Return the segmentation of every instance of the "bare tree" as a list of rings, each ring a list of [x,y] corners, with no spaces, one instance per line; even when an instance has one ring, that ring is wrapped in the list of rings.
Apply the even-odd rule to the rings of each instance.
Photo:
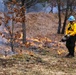
[[[24,3],[25,5],[25,0],[21,0],[22,4],[22,12],[21,10],[22,14],[21,17],[22,15],[22,26],[23,32],[22,30],[23,34],[23,43],[26,43],[26,31],[25,18],[25,10]]]
[[[63,35],[65,30],[67,18],[71,15],[73,15],[73,12],[75,7],[74,2],[75,4],[75,0],[74,1],[70,0],[66,0],[66,8],[64,21],[62,29],[62,32],[61,32]]]
[[[57,31],[58,34],[62,33],[61,34],[64,34],[65,28],[66,27],[66,21],[67,21],[68,16],[72,15],[75,8],[75,2],[76,0],[73,1],[72,0],[57,0],[57,4],[58,4],[58,17],[59,17],[59,25],[58,25],[58,30]],[[62,10],[64,12],[64,22],[63,22],[62,31],[61,31],[61,14],[62,14]],[[61,9],[62,6],[64,7]],[[62,5],[62,4],[64,4]]]
[[[66,23],[68,15],[69,7],[69,0],[67,0],[67,5],[65,6],[67,6],[65,14],[65,17],[62,29],[62,32],[60,33],[64,34]]]
[[[59,20],[58,24],[59,22],[57,33],[60,34],[61,24],[61,8],[60,10],[61,5],[61,1],[59,0],[57,0],[58,8],[58,14]]]

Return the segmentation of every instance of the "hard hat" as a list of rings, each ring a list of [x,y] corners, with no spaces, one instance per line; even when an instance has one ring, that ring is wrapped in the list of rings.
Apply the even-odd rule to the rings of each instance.
[[[74,16],[70,16],[68,19],[68,21],[74,21],[75,19],[75,17]]]

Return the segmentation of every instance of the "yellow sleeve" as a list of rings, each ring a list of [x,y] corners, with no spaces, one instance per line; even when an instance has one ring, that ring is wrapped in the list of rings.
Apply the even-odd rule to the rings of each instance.
[[[70,35],[75,35],[76,33],[76,23],[75,23],[73,28],[74,28],[72,32],[70,32]]]
[[[68,33],[68,30],[69,24],[66,26],[65,35],[69,34]]]

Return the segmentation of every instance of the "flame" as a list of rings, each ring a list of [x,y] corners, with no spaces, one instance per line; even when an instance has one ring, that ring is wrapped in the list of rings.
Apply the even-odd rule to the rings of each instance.
[[[63,50],[59,50],[56,52],[60,55],[66,51]]]
[[[30,42],[25,43],[26,48],[27,47],[34,46],[39,48],[43,48],[43,44],[46,42],[50,43],[51,42],[52,42],[50,39],[45,37],[43,38],[35,37],[37,38],[29,38],[31,39],[27,38],[27,40]]]
[[[30,42],[26,42],[25,45],[27,48],[29,47],[31,43]]]
[[[24,38],[23,37],[23,34],[21,32],[19,40],[20,39]]]
[[[43,39],[46,40],[47,42],[51,42],[53,41],[46,37]]]
[[[35,42],[41,42],[37,39],[32,38],[31,40]]]

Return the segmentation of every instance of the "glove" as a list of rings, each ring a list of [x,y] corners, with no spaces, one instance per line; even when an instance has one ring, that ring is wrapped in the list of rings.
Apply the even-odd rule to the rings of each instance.
[[[69,39],[70,37],[69,33],[68,35],[65,35],[66,39]]]
[[[70,37],[69,33],[68,35],[63,36],[69,38]]]
[[[61,42],[64,42],[68,40],[70,36],[69,34],[64,36],[63,37],[61,40]]]
[[[61,42],[65,42],[67,39],[64,35],[63,38],[62,37]]]

